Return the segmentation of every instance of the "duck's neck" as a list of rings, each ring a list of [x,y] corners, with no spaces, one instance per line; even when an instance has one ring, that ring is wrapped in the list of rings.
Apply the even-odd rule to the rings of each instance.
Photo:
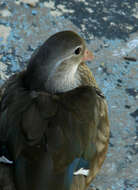
[[[81,63],[79,66],[78,70],[81,81],[81,85],[84,86],[92,86],[98,88],[98,86],[95,79],[93,74],[86,64],[85,63]]]
[[[67,67],[63,67],[62,69],[62,67],[58,68],[55,72],[52,73],[52,75],[50,75],[45,85],[45,86],[48,92],[49,91],[53,93],[60,93],[69,91],[74,89],[80,86],[81,86],[81,82],[80,77],[78,71],[78,65],[74,65],[72,68],[69,64]]]
[[[98,86],[94,77],[91,71],[84,62],[78,65],[80,66],[75,65],[77,66],[72,67],[72,69],[66,67],[65,69],[61,68],[54,73],[49,79],[46,84],[46,86],[47,90],[51,92],[56,93],[66,92],[74,89],[78,87],[85,86],[92,86],[98,88]]]
[[[43,80],[43,76],[42,78],[37,72],[37,76],[34,72],[34,76],[32,73],[28,72],[26,72],[26,78],[25,76],[26,86],[29,86],[30,91],[31,90],[42,91],[46,91],[50,93],[58,93],[67,92],[74,89],[78,87],[85,86],[91,86],[98,87],[96,83],[95,79],[92,73],[85,63],[82,63],[78,65],[74,65],[74,66],[70,68],[70,64],[68,67],[60,67],[51,74],[47,79],[48,80]],[[35,77],[38,76],[39,76],[39,78]]]

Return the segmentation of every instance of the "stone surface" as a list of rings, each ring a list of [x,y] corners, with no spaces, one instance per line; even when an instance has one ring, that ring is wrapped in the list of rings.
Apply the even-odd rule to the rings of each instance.
[[[91,68],[100,87],[103,91],[107,98],[109,109],[110,122],[111,126],[110,144],[106,160],[99,174],[93,182],[92,187],[98,190],[134,190],[138,189],[138,5],[137,0],[132,1],[128,0],[121,1],[119,0],[95,0],[63,0],[52,0],[48,1],[40,0],[21,0],[17,1],[13,0],[1,0],[0,3],[0,84],[2,84],[7,77],[25,67],[28,59],[36,47],[40,46],[50,35],[58,31],[70,29],[79,32],[86,40],[90,49],[94,52],[95,60],[91,63],[88,62],[88,66]],[[137,61],[130,61],[123,59],[123,56],[128,56],[136,58]],[[2,12],[6,10],[6,13]]]

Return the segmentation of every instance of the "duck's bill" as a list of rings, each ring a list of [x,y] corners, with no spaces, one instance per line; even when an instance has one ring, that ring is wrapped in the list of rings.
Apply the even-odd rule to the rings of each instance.
[[[92,52],[87,49],[86,49],[84,53],[84,55],[82,59],[82,61],[90,61],[94,59],[94,54],[93,56]]]

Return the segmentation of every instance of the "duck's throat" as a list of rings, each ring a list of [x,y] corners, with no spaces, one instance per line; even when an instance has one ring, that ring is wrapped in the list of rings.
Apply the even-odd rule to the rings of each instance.
[[[77,71],[78,67],[78,65],[75,65],[71,68],[66,68],[62,69],[60,68],[55,71],[48,79],[45,85],[47,90],[48,91],[52,93],[60,93],[69,91],[74,89],[80,86],[81,86],[81,82],[79,74]]]

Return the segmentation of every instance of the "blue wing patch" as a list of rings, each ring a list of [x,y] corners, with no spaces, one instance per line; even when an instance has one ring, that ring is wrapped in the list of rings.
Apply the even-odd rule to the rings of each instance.
[[[74,173],[76,173],[77,173],[77,171],[82,169],[84,171],[85,169],[85,171],[87,170],[88,171],[90,166],[89,162],[85,160],[82,158],[76,158],[68,167],[66,171],[64,180],[64,184],[66,188],[66,190],[69,190],[71,186],[73,178]],[[80,174],[79,172],[79,175],[84,175],[82,174],[84,173]],[[76,175],[78,174],[74,174]]]

